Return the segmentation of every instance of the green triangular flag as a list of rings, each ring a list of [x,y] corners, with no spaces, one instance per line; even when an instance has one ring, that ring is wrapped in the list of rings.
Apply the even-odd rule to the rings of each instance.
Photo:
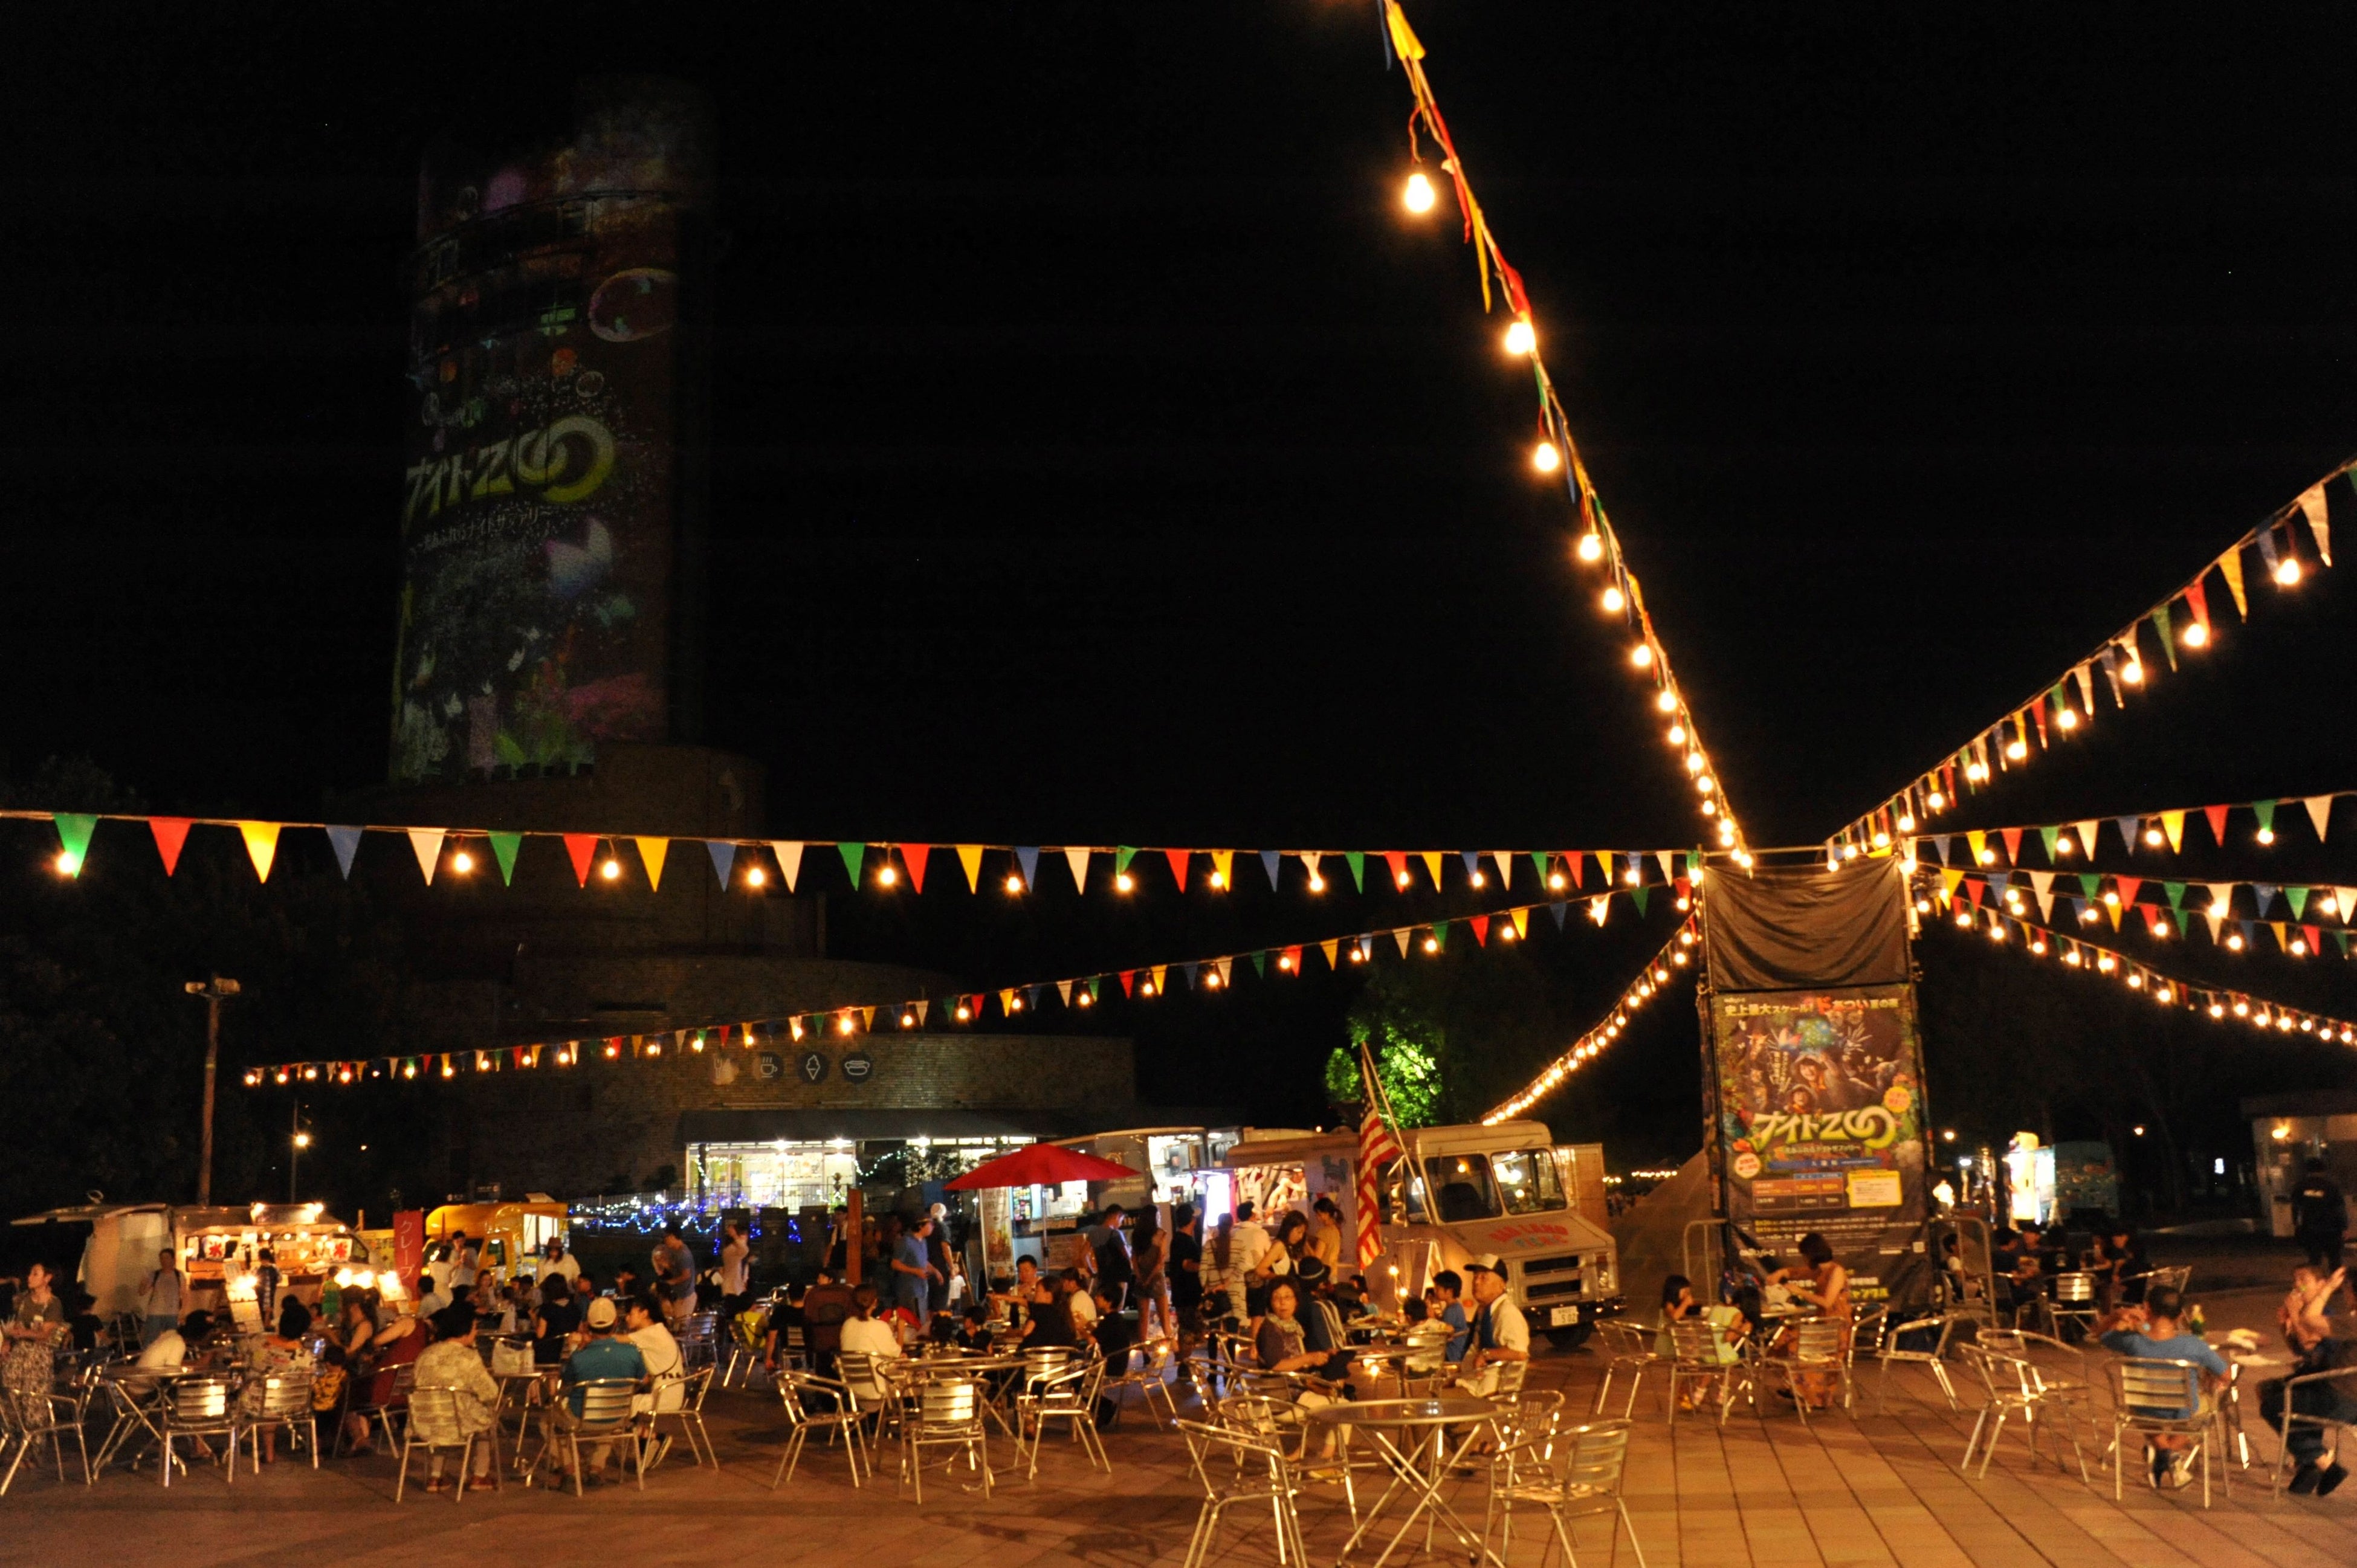
[[[2038,831],[2050,865],[2056,857],[2056,847],[2061,829],[2057,826],[2042,826]]]
[[[2333,933],[2342,956],[2345,958],[2349,955],[2352,933],[2345,929],[2336,929]]]
[[[1137,852],[1134,847],[1121,846],[1116,848],[1116,873],[1125,872],[1132,859]]]
[[[837,843],[837,848],[855,890],[860,886],[862,878],[862,869],[866,847],[864,843]]]
[[[2181,904],[2188,885],[2181,882],[2165,882],[2163,886],[2169,905],[2173,913],[2181,913]]]
[[[58,865],[60,871],[70,878],[78,878],[85,861],[97,820],[95,814],[57,813],[52,817],[63,848]]]
[[[2152,611],[2151,618],[2158,634],[2169,666],[2172,671],[2177,669],[2170,612],[2166,603]]]
[[[1448,921],[1435,922],[1432,930],[1433,939],[1438,950],[1445,950],[1448,933]]]
[[[491,832],[486,834],[501,872],[504,885],[511,886],[513,870],[522,837],[521,833]]]
[[[1265,950],[1253,952],[1250,956],[1256,973],[1264,978],[1265,973],[1266,955]]]
[[[2305,905],[2312,890],[2305,886],[2287,886],[2283,891],[2291,907],[2296,920],[2303,918]]]
[[[1355,889],[1361,894],[1364,890],[1364,869],[1365,856],[1362,852],[1347,852],[1344,857],[1353,878]]]
[[[1641,917],[1646,913],[1649,891],[1648,886],[1641,886],[1631,890],[1631,895],[1634,905]]]
[[[1687,851],[1686,865],[1689,874],[1700,869],[1703,863],[1701,852],[1697,851]]]
[[[2088,899],[2092,901],[2100,897],[2102,877],[2099,874],[2080,874],[2078,878]]]
[[[2271,833],[2276,803],[2276,800],[2253,801],[2252,807],[2261,829]]]
[[[1097,999],[1100,995],[1100,989],[1102,977],[1092,977],[1085,982],[1087,993],[1092,999]]]

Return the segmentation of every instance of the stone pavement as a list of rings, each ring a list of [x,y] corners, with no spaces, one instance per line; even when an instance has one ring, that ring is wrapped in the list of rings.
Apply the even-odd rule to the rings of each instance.
[[[677,1457],[650,1477],[645,1492],[609,1484],[580,1498],[539,1489],[392,1500],[392,1461],[328,1462],[319,1473],[285,1461],[229,1488],[206,1466],[166,1493],[152,1472],[113,1472],[90,1489],[28,1469],[0,1505],[0,1563],[312,1562],[438,1568],[486,1552],[503,1562],[595,1561],[632,1564],[849,1563],[933,1568],[1067,1563],[1130,1568],[1182,1560],[1200,1501],[1180,1442],[1133,1410],[1107,1440],[1115,1474],[1092,1474],[1076,1451],[1050,1442],[1036,1485],[1012,1478],[989,1500],[930,1483],[922,1508],[894,1493],[890,1470],[855,1492],[839,1451],[812,1445],[791,1484],[769,1489],[784,1428],[769,1396],[719,1392],[710,1404],[724,1468],[694,1471]],[[2043,1453],[2034,1467],[2017,1428],[1984,1481],[1956,1471],[1973,1412],[1950,1413],[1929,1380],[1908,1369],[1895,1380],[1888,1414],[1874,1414],[1874,1377],[1865,1375],[1856,1416],[1820,1418],[1805,1431],[1787,1407],[1758,1419],[1739,1406],[1724,1429],[1684,1416],[1672,1434],[1650,1391],[1641,1399],[1628,1492],[1647,1568],[2021,1568],[2042,1562],[2079,1568],[2293,1568],[2357,1553],[2357,1484],[2329,1499],[2267,1500],[2265,1466],[2274,1444],[2255,1430],[2257,1463],[2205,1514],[2196,1490],[2161,1496],[2132,1476],[2118,1505],[2099,1460],[2109,1434],[2080,1429],[2093,1486]],[[1600,1365],[1594,1351],[1541,1357],[1532,1384],[1566,1390],[1571,1411],[1587,1411]],[[1331,1563],[1347,1532],[1337,1493],[1315,1487],[1304,1517],[1314,1563]],[[2253,1291],[2207,1299],[2214,1328],[2266,1319],[2275,1294]],[[1215,1562],[1272,1563],[1266,1528],[1231,1532]],[[1601,1525],[1586,1527],[1577,1544],[1590,1568],[1609,1561]],[[1513,1568],[1536,1568],[1542,1540],[1518,1531]],[[1480,1483],[1467,1481],[1458,1503],[1480,1516]]]

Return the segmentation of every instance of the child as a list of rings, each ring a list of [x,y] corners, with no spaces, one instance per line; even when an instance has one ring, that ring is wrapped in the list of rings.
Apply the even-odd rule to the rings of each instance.
[[[986,1326],[986,1311],[979,1302],[969,1302],[963,1307],[963,1321],[955,1335],[955,1342],[959,1348],[970,1352],[987,1353],[992,1348],[992,1337]]]
[[[1452,1367],[1461,1362],[1470,1348],[1471,1332],[1469,1320],[1460,1300],[1462,1283],[1460,1276],[1453,1271],[1444,1270],[1434,1275],[1431,1293],[1433,1316],[1448,1326],[1452,1334],[1443,1353],[1443,1359]]]

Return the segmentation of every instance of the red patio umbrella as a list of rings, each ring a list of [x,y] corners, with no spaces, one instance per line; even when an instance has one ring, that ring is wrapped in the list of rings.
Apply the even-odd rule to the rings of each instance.
[[[1128,1166],[1056,1144],[1040,1143],[990,1160],[944,1185],[946,1189],[958,1190],[1056,1185],[1076,1181],[1110,1181],[1134,1179],[1140,1174]]]

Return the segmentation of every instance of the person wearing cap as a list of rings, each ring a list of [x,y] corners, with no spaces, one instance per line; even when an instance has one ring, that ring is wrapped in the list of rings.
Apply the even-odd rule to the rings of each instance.
[[[1486,1396],[1496,1389],[1499,1376],[1496,1368],[1502,1363],[1530,1360],[1530,1336],[1525,1318],[1508,1294],[1502,1263],[1495,1253],[1476,1254],[1465,1266],[1476,1308],[1472,1323],[1474,1343],[1461,1368],[1458,1382],[1473,1392]]]
[[[443,1449],[459,1448],[468,1438],[482,1439],[493,1430],[501,1391],[476,1349],[476,1316],[470,1308],[461,1304],[446,1307],[431,1320],[436,1338],[417,1359],[415,1388],[419,1390],[449,1390],[456,1395],[447,1418],[438,1402],[413,1402],[411,1420],[414,1430],[435,1447],[428,1456],[428,1492],[447,1490],[443,1478]],[[456,1483],[478,1491],[492,1488],[490,1473],[494,1444],[479,1440],[471,1450],[471,1478],[460,1477]]]
[[[626,1339],[617,1337],[619,1314],[613,1298],[599,1296],[589,1300],[583,1317],[588,1339],[565,1359],[560,1380],[565,1395],[551,1412],[546,1429],[550,1439],[577,1424],[586,1404],[586,1392],[580,1385],[594,1380],[642,1380],[648,1373],[641,1349]],[[592,1474],[602,1470],[611,1444],[600,1442],[587,1460]]]

